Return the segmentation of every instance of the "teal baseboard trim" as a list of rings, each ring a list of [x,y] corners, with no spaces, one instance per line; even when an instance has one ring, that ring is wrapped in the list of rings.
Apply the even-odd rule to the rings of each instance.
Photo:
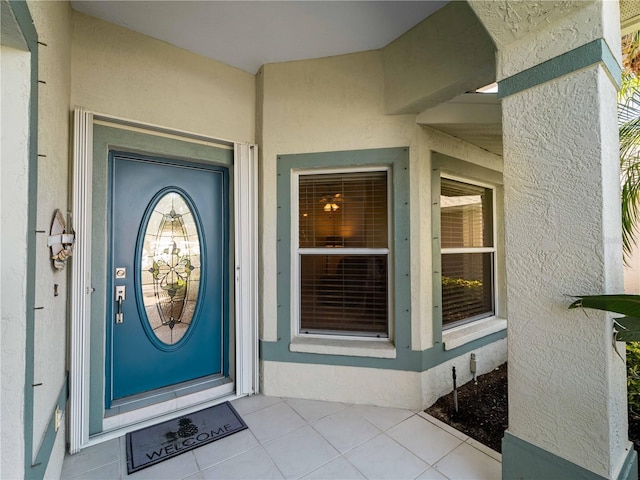
[[[397,358],[392,359],[339,355],[290,352],[288,341],[282,340],[274,342],[259,341],[260,360],[267,361],[289,363],[314,364],[336,366],[371,368],[402,371],[423,372],[462,355],[478,349],[507,337],[507,332],[504,330],[470,342],[455,349],[446,351],[441,343],[427,350],[419,351],[397,348]]]
[[[638,457],[637,453],[633,447],[633,445],[629,445],[629,450],[619,474],[616,480],[638,480]]]
[[[418,371],[424,372],[441,364],[460,356],[477,350],[500,340],[507,338],[507,330],[505,329],[480,338],[450,350],[445,350],[442,343],[437,344],[432,348],[419,352],[421,363]]]
[[[43,440],[37,453],[35,462],[27,469],[25,477],[29,479],[43,479],[49,462],[58,433],[55,429],[55,412],[57,408],[65,412],[67,402],[69,397],[68,376],[66,376],[59,394],[56,404],[50,418]]]
[[[498,82],[498,100],[568,74],[598,63],[602,64],[619,89],[621,85],[621,77],[622,69],[606,43],[603,39],[598,39],[556,57],[504,79]]]
[[[575,480],[602,480],[606,478],[543,449],[529,443],[505,431],[502,443],[502,480],[543,480],[552,479]],[[638,468],[637,455],[630,445],[628,453],[620,473],[615,480],[636,480],[638,476]]]

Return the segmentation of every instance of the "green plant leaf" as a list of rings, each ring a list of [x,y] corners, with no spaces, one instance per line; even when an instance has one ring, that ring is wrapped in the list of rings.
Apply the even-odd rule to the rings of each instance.
[[[635,330],[631,331],[627,330],[617,332],[616,339],[618,341],[631,342],[635,342],[640,341],[640,330]]]
[[[633,317],[640,317],[640,295],[594,295],[581,297],[570,305],[569,308],[589,308],[617,313]]]
[[[631,317],[627,316],[625,317],[613,319],[616,323],[615,327],[616,333],[615,337],[617,341],[634,342],[640,341],[640,317]]]
[[[621,328],[617,328],[617,330],[634,331],[640,331],[640,317],[624,316],[626,317],[616,318],[614,319],[615,323]]]

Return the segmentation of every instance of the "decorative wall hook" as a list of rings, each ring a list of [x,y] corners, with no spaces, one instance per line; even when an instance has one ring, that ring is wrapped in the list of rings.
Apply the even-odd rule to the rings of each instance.
[[[51,251],[51,256],[54,268],[58,270],[64,270],[68,258],[73,254],[73,247],[75,240],[75,233],[73,230],[69,233],[66,232],[66,223],[60,210],[56,208],[51,226],[50,235],[47,240],[47,244]]]

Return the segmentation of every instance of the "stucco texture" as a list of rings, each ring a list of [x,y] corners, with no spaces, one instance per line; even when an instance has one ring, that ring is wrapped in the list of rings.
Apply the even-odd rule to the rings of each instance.
[[[34,382],[43,384],[34,389],[33,420],[34,458],[37,453],[56,406],[60,392],[64,385],[66,372],[67,304],[67,288],[70,266],[59,272],[53,268],[47,243],[47,238],[55,210],[59,208],[66,220],[69,209],[69,194],[70,130],[71,52],[72,13],[69,3],[36,1],[28,3],[38,34],[39,41],[47,45],[39,47],[39,78],[42,82],[39,87],[38,112],[38,173],[37,228],[48,233],[38,235],[36,247],[36,279],[35,306],[44,308],[35,312],[34,343]],[[58,441],[52,455],[59,460],[65,454]],[[57,297],[53,290],[57,284]]]
[[[328,58],[265,65],[257,75],[257,137],[260,148],[260,263],[259,267],[261,320],[260,337],[266,341],[276,341],[278,337],[279,310],[274,290],[279,276],[276,252],[277,238],[277,155],[356,150],[408,146],[410,153],[410,203],[407,210],[410,220],[411,281],[404,286],[411,291],[411,348],[416,351],[432,348],[434,344],[433,305],[430,293],[432,285],[431,244],[431,152],[437,151],[458,159],[498,171],[502,171],[502,158],[463,141],[417,123],[415,114],[387,115],[385,109],[385,71],[382,51],[373,51]],[[434,396],[429,392],[423,392],[421,373],[386,370],[382,373],[375,373],[375,369],[358,369],[340,366],[302,366],[264,362],[263,378],[267,394],[301,396],[304,388],[308,398],[321,398],[329,393],[306,382],[294,388],[291,378],[300,379],[292,373],[298,368],[317,368],[320,372],[331,371],[331,379],[339,384],[349,384],[351,376],[360,375],[372,379],[381,375],[374,383],[378,385],[386,382],[385,394],[355,389],[351,397],[340,392],[341,401],[368,402],[383,405],[410,405],[422,409],[424,400]],[[430,391],[439,392],[445,387],[440,385]],[[432,382],[426,373],[425,384]],[[323,363],[322,356],[318,356],[318,364]],[[398,384],[398,388],[389,388],[390,384]],[[506,351],[502,347],[502,361]]]
[[[248,73],[129,30],[74,11],[74,22],[72,60],[72,104],[97,112],[232,141],[255,142],[255,77]]]
[[[497,57],[497,80],[499,81],[599,38],[604,38],[614,55],[621,61],[618,2],[608,1],[566,1],[559,4],[547,1],[495,2],[477,1],[473,0],[469,3],[485,26],[498,48]]]
[[[382,49],[385,77],[385,106],[387,113],[418,113],[463,93],[488,85],[495,80],[495,48],[491,39],[466,2],[451,2]]]
[[[1,306],[0,343],[0,364],[2,368],[2,382],[0,386],[0,396],[2,407],[0,420],[2,425],[0,432],[1,445],[13,445],[0,450],[0,475],[4,478],[21,478],[24,474],[24,402],[26,326],[27,214],[28,182],[30,71],[30,53],[2,46],[0,50],[1,60],[0,109],[1,113],[0,198],[0,266],[0,302]]]
[[[430,291],[430,241],[424,244],[425,234],[430,231],[430,151],[434,150],[493,169],[501,170],[502,159],[479,148],[430,128],[417,125],[413,114],[401,115],[386,115],[384,106],[385,84],[382,51],[373,51],[321,59],[265,65],[258,74],[258,109],[257,113],[260,151],[260,267],[261,338],[270,341],[277,340],[277,301],[268,285],[277,285],[277,257],[269,252],[276,252],[277,232],[276,177],[277,155],[409,146],[411,171],[411,249],[418,261],[412,264],[412,297],[415,304],[412,335],[413,348],[420,350],[431,346],[432,331],[430,301],[423,292]]]
[[[618,192],[615,120],[615,87],[600,66],[594,67],[506,98],[503,102],[505,165],[504,174],[509,323],[509,357],[510,433],[608,478],[620,452],[626,444],[626,417],[624,363],[614,352],[611,343],[611,320],[605,313],[568,311],[569,295],[621,292],[620,207],[615,200],[605,200],[609,192]]]
[[[261,389],[264,394],[284,397],[314,399],[339,402],[421,410],[431,405],[441,396],[451,392],[451,366],[456,366],[460,386],[472,379],[470,368],[470,354],[465,354],[424,372],[411,372],[373,368],[366,368],[265,361],[261,362]],[[501,340],[476,350],[478,370],[476,375],[481,375],[490,371],[505,362],[506,352],[506,340]]]
[[[276,285],[276,257],[266,252],[274,252],[276,245],[276,173],[277,155],[405,146],[410,146],[411,180],[411,214],[417,221],[412,223],[412,239],[429,238],[421,234],[431,229],[428,215],[419,215],[420,211],[430,212],[430,178],[429,157],[431,149],[496,170],[503,168],[501,158],[472,145],[427,127],[421,127],[416,124],[414,115],[386,115],[384,107],[384,73],[382,51],[374,51],[322,59],[265,65],[258,74],[258,113],[261,151],[260,174],[260,202],[262,206],[260,222],[261,254],[260,274],[263,285]],[[261,301],[263,316],[262,339],[275,340],[276,298],[272,295],[262,295]]]
[[[322,59],[266,65],[257,74],[262,96],[258,109],[262,134],[258,141],[261,148],[259,181],[260,199],[260,259],[259,274],[262,286],[260,298],[263,322],[261,326],[261,339],[276,340],[277,301],[268,285],[277,285],[277,257],[269,252],[276,252],[276,213],[276,167],[278,154],[304,153],[404,146],[410,145],[416,127],[413,116],[385,116],[383,106],[383,77],[381,53],[377,51]]]

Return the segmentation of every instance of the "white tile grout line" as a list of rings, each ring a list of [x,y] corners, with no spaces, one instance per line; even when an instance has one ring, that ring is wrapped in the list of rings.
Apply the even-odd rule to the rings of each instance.
[[[120,460],[121,459],[119,459],[112,462],[110,462],[89,468],[90,469],[80,472],[79,472],[70,477],[61,477],[61,480],[72,480],[79,477],[95,471],[102,468],[112,464],[117,463],[119,464]]]
[[[435,465],[455,450],[463,443],[465,443],[475,449],[494,460],[502,464],[502,457],[500,453],[494,450],[477,440],[470,437],[447,424],[425,413],[424,415],[418,413],[418,416],[431,423],[442,430],[455,436],[462,441],[456,447],[437,460],[433,465]],[[449,429],[454,432],[448,431]],[[466,437],[464,439],[460,437]]]
[[[461,443],[430,465],[422,459],[419,459],[429,466],[421,474],[432,468],[445,457],[450,454],[463,443],[467,444],[496,461],[501,462],[501,454],[478,441],[455,429],[449,425],[421,411],[416,413],[412,411],[412,415],[402,421],[405,421],[416,415],[429,422],[438,428],[456,437]],[[354,449],[359,447],[371,439],[366,440],[341,453],[322,433],[315,429],[314,424],[327,417],[342,410],[328,414],[309,422],[300,415],[285,399],[278,397],[279,401],[250,412],[254,413],[282,402],[286,404],[306,423],[288,433],[289,434],[309,426],[335,449],[339,454],[311,471],[306,472],[303,476],[321,468],[340,457],[342,457],[361,473],[348,459],[346,455]],[[122,474],[126,479],[126,452],[125,437],[121,435],[118,439],[118,460],[95,466],[84,472],[80,472],[72,477],[66,477],[65,480],[72,480],[77,477],[86,474],[110,464],[118,462],[124,468],[120,468]],[[276,463],[264,447],[285,435],[280,435],[263,443],[255,437],[250,428],[248,430],[259,444],[254,447],[231,456],[202,470],[195,456],[195,462],[199,473],[204,471],[258,447],[262,447],[278,470],[282,473]],[[383,430],[364,416],[357,415],[380,431],[373,439],[382,433],[412,455],[418,457],[406,447],[385,433],[389,429]],[[349,405],[344,404],[346,409]],[[401,422],[388,428],[396,426]]]
[[[381,433],[385,435],[397,444],[402,448],[428,466],[429,467],[419,474],[425,473],[424,472],[435,465],[435,463],[431,464],[425,460],[420,457],[398,441],[394,438],[389,435],[388,436],[385,431]],[[448,452],[447,455],[450,453],[452,452]],[[457,446],[453,448],[457,448]]]
[[[466,441],[470,437],[462,432],[458,430],[444,422],[424,412],[419,412],[418,416],[431,423],[437,427],[454,436],[458,438],[462,441]]]
[[[286,402],[282,397],[268,397],[271,398],[276,398],[279,400],[278,401],[247,412],[242,412],[244,413],[239,412],[237,413],[241,416],[245,415],[244,416],[252,414],[260,411],[280,403],[286,403]],[[247,398],[252,398],[256,396],[257,395],[254,395],[250,396],[240,397],[239,399],[235,399],[235,401],[238,401]],[[236,407],[233,405],[233,401],[229,401],[236,410],[237,411]]]
[[[457,437],[477,450],[499,462],[502,462],[502,457],[500,453],[492,449],[488,446],[477,440],[467,435],[451,426],[432,416],[424,412],[422,412],[417,415],[419,416],[445,431]]]
[[[467,435],[451,426],[432,416],[423,412],[425,414],[419,414],[419,416],[445,431],[455,436],[482,453],[501,463],[502,461],[502,457],[500,453],[479,441]]]
[[[500,453],[496,451],[476,440],[470,437],[464,442],[471,446],[482,453],[499,462],[502,463],[502,457]]]
[[[341,452],[336,445],[335,445],[324,435],[320,431],[315,428],[315,424],[321,421],[322,419],[316,420],[312,423],[307,424],[312,427],[315,432],[317,433],[335,449],[338,451],[341,456],[345,455],[355,449],[367,442],[378,436],[382,433],[385,433],[382,429],[364,417],[360,415],[358,415],[361,419],[374,427],[378,432],[374,436],[363,441],[355,445],[344,452]],[[334,413],[339,413],[338,411]]]

